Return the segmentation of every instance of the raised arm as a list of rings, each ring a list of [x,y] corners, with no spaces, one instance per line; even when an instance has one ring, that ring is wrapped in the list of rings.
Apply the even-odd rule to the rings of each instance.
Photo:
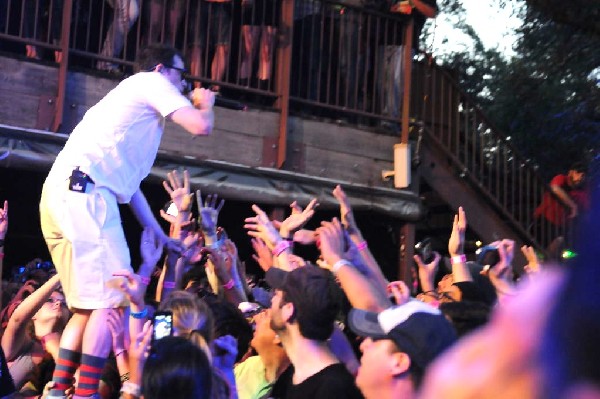
[[[15,309],[8,322],[6,329],[3,334],[1,344],[7,360],[13,360],[19,353],[23,346],[28,341],[28,335],[26,331],[27,324],[48,299],[55,290],[59,287],[60,283],[58,275],[55,275],[31,294]]]
[[[473,281],[470,271],[466,263],[466,258],[464,254],[464,248],[465,234],[467,226],[467,218],[463,208],[459,206],[458,212],[454,217],[452,232],[448,244],[448,249],[451,259],[453,279],[455,283],[469,281]]]
[[[373,284],[367,277],[363,275],[349,262],[343,258],[343,246],[344,248],[342,224],[335,218],[330,222],[322,222],[322,226],[317,231],[319,236],[322,261],[316,261],[320,266],[329,269],[335,274],[351,304],[355,308],[378,312],[382,311],[391,306],[391,302],[387,298],[385,290],[379,289],[377,284]]]
[[[173,112],[170,117],[173,121],[181,126],[193,135],[207,135],[211,133],[214,127],[214,113],[213,108],[215,99],[214,94],[210,90],[199,88],[195,88],[191,95],[191,100],[194,107],[183,107]]]
[[[169,249],[175,250],[181,252],[183,248],[181,243],[177,240],[171,239],[165,234],[154,216],[146,199],[139,187],[132,197],[129,205],[137,220],[144,229],[150,228],[161,245],[165,245]]]
[[[357,249],[364,265],[366,265],[373,278],[375,283],[382,289],[385,290],[387,286],[388,282],[382,272],[380,267],[370,251],[366,242],[363,237],[361,232],[356,223],[350,203],[345,193],[340,185],[337,185],[333,191],[333,195],[338,201],[340,205],[340,215],[342,224],[346,230],[352,242]]]

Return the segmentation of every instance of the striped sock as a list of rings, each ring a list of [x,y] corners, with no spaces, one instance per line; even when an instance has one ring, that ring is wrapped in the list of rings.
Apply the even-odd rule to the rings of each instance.
[[[99,383],[106,359],[101,357],[98,357],[87,354],[83,354],[81,360],[80,373],[79,378],[75,392],[75,396],[91,396],[97,392]]]
[[[64,397],[67,389],[73,385],[73,377],[79,365],[81,357],[81,353],[73,351],[68,349],[60,348],[58,357],[52,379],[54,383],[54,387],[50,390],[50,396],[57,397]]]

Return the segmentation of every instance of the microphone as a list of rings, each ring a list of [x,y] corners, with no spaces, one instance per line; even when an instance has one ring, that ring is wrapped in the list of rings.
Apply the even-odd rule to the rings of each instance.
[[[247,111],[248,107],[248,106],[238,101],[231,99],[223,98],[222,96],[216,95],[215,98],[215,104],[213,105],[229,109],[243,111]]]
[[[214,105],[224,108],[235,110],[243,111],[247,111],[248,107],[247,105],[240,102],[236,100],[230,99],[225,98],[219,95],[215,95],[215,100]],[[184,93],[187,97],[193,104],[193,89],[191,84],[187,84],[184,88]]]

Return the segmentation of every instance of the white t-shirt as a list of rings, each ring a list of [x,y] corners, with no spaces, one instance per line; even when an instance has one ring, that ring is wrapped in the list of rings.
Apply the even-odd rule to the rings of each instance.
[[[119,203],[128,203],[134,193],[138,190],[140,182],[148,175],[153,164],[160,144],[166,117],[178,109],[192,105],[166,77],[156,72],[140,72],[124,80],[95,105],[87,111],[82,120],[74,129],[63,149],[58,155],[49,176],[55,178],[66,179],[74,167],[78,166],[93,179],[97,187],[105,187],[114,193]]]

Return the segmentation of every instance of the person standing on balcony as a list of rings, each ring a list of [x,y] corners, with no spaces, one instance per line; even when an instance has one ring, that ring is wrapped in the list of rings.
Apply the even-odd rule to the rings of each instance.
[[[567,174],[559,174],[553,177],[550,183],[550,192],[546,192],[543,197],[542,203],[536,208],[534,216],[537,218],[542,217],[551,223],[558,226],[564,225],[567,220],[576,218],[583,210],[587,210],[589,205],[588,196],[585,186],[586,167],[583,163],[577,162],[571,166]],[[567,216],[565,213],[565,206],[570,210]]]
[[[138,220],[149,231],[155,245],[163,245],[172,251],[181,251],[182,243],[169,238],[162,230],[139,186],[142,179],[149,173],[158,150],[166,119],[170,119],[195,136],[211,134],[215,117],[213,113],[214,94],[204,89],[194,89],[191,102],[182,93],[185,83],[181,76],[185,70],[183,58],[179,51],[171,47],[156,45],[143,49],[138,58],[140,71],[123,81],[87,112],[71,134],[64,148],[58,155],[44,184],[40,205],[42,231],[60,278],[68,306],[74,312],[62,335],[56,369],[53,376],[54,386],[49,398],[63,398],[65,389],[71,387],[73,374],[80,367],[82,371],[73,398],[92,397],[96,394],[101,371],[111,348],[111,337],[107,321],[110,310],[127,305],[126,297],[119,288],[123,277],[114,277],[116,271],[133,273],[118,208],[118,203],[128,203]],[[146,308],[138,309],[132,305],[130,315],[133,319],[144,319],[148,313]],[[132,275],[140,285],[141,276]]]
[[[404,46],[404,23],[398,23],[393,20],[385,20],[381,26],[384,31],[381,35],[383,41],[378,50],[377,63],[376,67],[378,72],[377,77],[378,98],[382,115],[395,121],[390,124],[387,120],[382,125],[398,134],[399,122],[404,86],[403,76],[404,70],[403,60]],[[427,18],[434,18],[438,11],[436,0],[404,0],[400,1],[392,1],[391,5],[386,2],[387,11],[394,14],[399,14],[407,18],[412,17],[414,21],[413,39],[412,46],[413,54],[418,48],[418,43],[420,34]]]
[[[113,17],[106,35],[100,55],[113,58],[119,56],[124,46],[127,34],[139,15],[139,7],[138,0],[107,0],[107,2],[113,9]],[[97,62],[97,69],[109,72],[114,72],[118,71],[118,65],[112,62],[101,60]]]

